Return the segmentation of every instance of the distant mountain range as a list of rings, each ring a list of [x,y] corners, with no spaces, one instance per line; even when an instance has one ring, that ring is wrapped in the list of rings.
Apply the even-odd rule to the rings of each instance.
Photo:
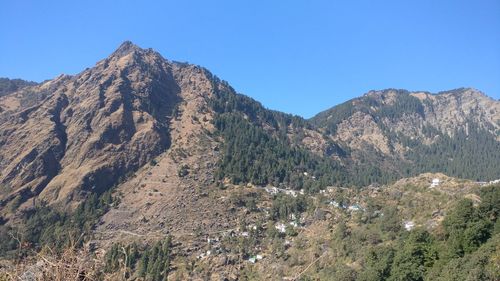
[[[349,153],[356,164],[370,168],[379,166],[380,172],[387,171],[391,177],[403,177],[425,172],[442,172],[452,176],[480,180],[493,179],[499,176],[498,164],[500,160],[500,103],[477,90],[468,88],[463,88],[434,94],[391,89],[380,91],[371,91],[361,97],[351,100],[320,113],[311,119],[312,123],[335,142],[341,144]]]
[[[366,185],[385,182],[425,172],[442,172],[452,176],[477,180],[492,180],[500,175],[500,103],[475,89],[463,88],[435,94],[392,89],[370,92],[320,113],[310,120],[267,109],[253,99],[236,93],[229,85],[199,66],[169,61],[153,50],[140,48],[130,42],[125,42],[109,57],[99,62],[93,67],[73,76],[63,75],[40,84],[18,80],[2,79],[0,106],[0,159],[1,205],[4,206],[17,197],[21,204],[34,197],[49,202],[78,202],[90,192],[101,193],[125,181],[128,176],[164,153],[176,149],[181,155],[213,155],[211,167],[204,167],[208,184],[227,180],[237,183],[270,184],[299,189],[319,190],[331,185]]]
[[[435,94],[392,89],[370,92],[320,113],[309,119],[267,109],[252,98],[239,94],[227,83],[200,66],[170,61],[151,49],[142,49],[130,42],[124,42],[116,51],[93,67],[73,76],[65,75],[40,83],[0,78],[0,247],[0,279],[70,280],[77,276],[82,280],[280,280],[477,280],[497,280],[500,232],[499,207],[500,190],[493,180],[500,178],[500,103],[475,89],[463,88]]]

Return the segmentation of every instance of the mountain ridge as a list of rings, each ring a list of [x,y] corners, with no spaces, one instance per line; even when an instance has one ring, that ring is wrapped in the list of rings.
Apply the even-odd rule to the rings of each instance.
[[[347,276],[349,281],[358,276],[364,280],[404,279],[406,254],[421,243],[432,260],[441,259],[434,266],[416,262],[420,276],[437,276],[469,256],[496,255],[498,240],[498,189],[491,180],[498,178],[500,162],[500,103],[471,88],[462,88],[435,95],[429,93],[390,89],[370,92],[320,113],[311,119],[268,109],[255,99],[238,93],[228,84],[203,67],[167,60],[152,49],[144,49],[125,41],[108,57],[76,75],[61,75],[44,83],[23,87],[0,98],[0,235],[0,280],[2,276],[4,257],[13,257],[11,261],[33,254],[45,258],[35,264],[22,260],[35,273],[51,277],[53,265],[63,260],[63,271],[74,266],[89,269],[85,276],[99,273],[110,280],[171,278],[175,280],[205,279],[218,280],[274,279],[287,276],[294,281],[314,263],[318,268],[305,274],[317,279]],[[493,258],[486,257],[480,269],[494,277]],[[478,264],[469,260],[460,274],[474,274]],[[467,225],[452,222],[463,215],[467,217]],[[68,253],[74,255],[68,263],[64,257]],[[462,227],[454,233],[449,225]]]
[[[446,139],[453,139],[461,136],[461,131],[466,135],[461,138],[468,138],[473,131],[482,130],[486,132],[480,136],[487,136],[496,140],[489,143],[493,144],[484,150],[493,152],[496,160],[499,156],[496,152],[498,148],[497,144],[500,139],[500,107],[498,102],[482,93],[471,88],[462,88],[433,94],[426,92],[412,92],[404,90],[389,89],[380,91],[371,91],[360,97],[348,101],[340,105],[320,113],[310,120],[334,140],[345,143],[347,147],[361,155],[366,146],[371,146],[373,151],[368,154],[378,154],[387,159],[394,158],[394,164],[387,163],[386,167],[393,170],[405,163],[408,158],[406,154],[416,147],[427,147]],[[490,179],[495,177],[496,171],[491,169]],[[455,176],[461,176],[453,171],[445,171]],[[474,161],[480,162],[480,157],[476,157]],[[472,170],[483,169],[470,166]],[[435,168],[431,171],[439,172]]]
[[[237,93],[228,83],[221,80],[202,67],[194,65],[169,61],[152,49],[143,49],[126,40],[107,58],[97,62],[95,66],[73,76],[63,75],[42,84],[25,87],[1,98],[0,103],[3,134],[0,139],[4,152],[0,155],[1,181],[6,188],[2,191],[3,206],[17,196],[29,198],[40,195],[50,201],[67,201],[83,192],[107,190],[127,174],[136,170],[170,147],[171,139],[170,127],[181,107],[190,107],[191,100],[203,99],[189,114],[193,120],[205,119],[201,130],[216,130],[209,123],[226,113],[241,116],[241,122],[249,122],[264,134],[278,139],[282,146],[292,146],[292,151],[303,150],[306,155],[312,151],[310,167],[295,163],[303,172],[311,173],[311,168],[318,164],[329,166],[336,176],[322,183],[321,188],[336,183],[341,185],[346,177],[365,177],[361,185],[413,175],[404,171],[413,162],[410,145],[424,147],[433,143],[438,130],[452,139],[459,128],[469,132],[468,117],[472,128],[476,124],[498,140],[492,144],[498,145],[500,122],[500,106],[498,102],[471,88],[462,88],[433,94],[390,89],[370,92],[320,113],[310,120],[277,111],[269,110],[257,101]],[[290,182],[288,170],[279,171],[257,181],[262,184]],[[237,171],[216,172],[221,178],[231,174],[244,179],[257,178],[242,175],[248,167]],[[40,124],[49,124],[50,132],[37,130]],[[442,110],[451,104],[455,105],[453,112]],[[304,176],[299,176],[300,180],[294,181],[299,189]],[[433,103],[437,100],[439,108],[436,112]],[[467,110],[467,119],[459,116]],[[257,160],[254,155],[249,158],[250,163]],[[498,161],[494,153],[490,161]],[[432,171],[445,171],[439,167]],[[438,163],[446,168],[447,163]]]

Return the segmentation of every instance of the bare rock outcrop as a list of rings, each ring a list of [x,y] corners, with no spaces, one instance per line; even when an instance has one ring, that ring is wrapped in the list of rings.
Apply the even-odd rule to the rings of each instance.
[[[35,195],[48,202],[68,202],[86,191],[100,192],[117,183],[119,178],[143,165],[170,146],[168,121],[179,100],[180,87],[175,80],[171,64],[154,51],[141,49],[129,42],[126,42],[108,58],[97,63],[94,67],[74,76],[62,76],[42,84],[3,97],[0,101],[0,106],[6,110],[2,113],[0,127],[0,142],[2,149],[0,156],[0,181],[2,185],[2,205],[15,196],[21,194],[24,202]]]

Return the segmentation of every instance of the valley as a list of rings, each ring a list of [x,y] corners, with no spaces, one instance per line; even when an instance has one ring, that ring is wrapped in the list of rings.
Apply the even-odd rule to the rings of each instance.
[[[393,89],[372,91],[320,113],[310,119],[267,109],[257,101],[240,93],[203,67],[168,60],[152,49],[142,49],[127,40],[107,58],[76,75],[63,75],[40,84],[6,79],[0,81],[0,221],[0,280],[69,280],[70,276],[82,276],[82,280],[473,280],[493,280],[500,275],[499,221],[500,189],[500,102],[473,88],[462,88],[434,94]]]

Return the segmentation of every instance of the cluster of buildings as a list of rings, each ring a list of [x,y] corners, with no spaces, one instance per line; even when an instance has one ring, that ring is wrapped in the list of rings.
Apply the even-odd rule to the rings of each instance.
[[[500,183],[500,179],[496,179],[498,180],[494,180],[487,182],[484,181],[478,182],[477,183],[482,186],[496,184]]]
[[[342,209],[356,212],[357,211],[365,211],[365,209],[363,207],[356,203],[351,205],[341,204],[337,202],[334,200],[333,200],[329,202],[329,205],[333,206],[333,207]]]
[[[283,193],[290,196],[297,197],[299,194],[304,195],[305,193],[303,189],[302,189],[298,191],[290,189],[285,189],[279,188],[272,186],[268,187],[264,187],[265,191],[270,194],[275,195],[279,193]]]

